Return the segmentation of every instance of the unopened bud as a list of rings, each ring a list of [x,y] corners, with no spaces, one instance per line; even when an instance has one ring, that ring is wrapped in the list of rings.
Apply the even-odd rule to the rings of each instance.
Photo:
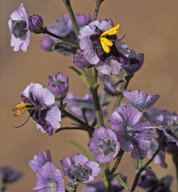
[[[31,16],[29,16],[29,27],[32,32],[37,33],[42,33],[43,23],[44,25],[42,17],[38,15],[34,14]]]

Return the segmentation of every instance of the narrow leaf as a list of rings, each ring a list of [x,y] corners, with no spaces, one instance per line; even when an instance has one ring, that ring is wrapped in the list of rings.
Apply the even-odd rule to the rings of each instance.
[[[129,189],[127,185],[121,178],[119,174],[117,174],[115,178],[118,183],[122,186],[128,191],[129,191]]]
[[[91,153],[81,145],[77,142],[72,140],[70,140],[71,145],[72,144],[81,151],[83,155],[84,155],[91,161],[95,161],[93,157],[93,154]]]

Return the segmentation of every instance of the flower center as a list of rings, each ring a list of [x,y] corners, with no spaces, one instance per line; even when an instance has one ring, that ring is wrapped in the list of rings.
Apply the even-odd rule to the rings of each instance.
[[[133,137],[134,136],[133,129],[131,126],[127,125],[126,127],[125,125],[124,132],[126,137],[129,138]]]
[[[108,157],[109,156],[113,156],[115,152],[116,148],[116,146],[113,140],[114,139],[108,138],[104,139],[101,139],[99,145],[98,146],[103,154]]]
[[[53,181],[51,181],[50,186],[50,192],[56,192],[57,188],[57,184]]]
[[[59,79],[55,80],[52,84],[53,87],[57,87],[61,85],[64,85],[65,83],[65,82]]]
[[[70,171],[69,170],[69,174],[72,179],[76,179],[77,182],[85,181],[88,180],[89,177],[88,177],[91,173],[91,169],[88,167],[84,166],[80,164],[76,164],[78,165],[73,165]]]
[[[14,21],[13,19],[12,24],[12,34],[17,38],[18,38],[22,39],[26,37],[27,29],[26,30],[27,26],[27,23],[24,21],[23,20],[19,21]]]
[[[166,132],[176,139],[177,141],[178,139],[178,121],[173,121],[173,123],[169,125],[166,129]]]
[[[118,25],[114,27],[109,30],[102,33],[100,37],[100,42],[103,49],[106,53],[109,53],[110,51],[110,47],[114,46],[113,45],[113,42],[106,37],[110,36],[118,34],[117,33],[117,31],[120,26],[119,23]]]
[[[36,109],[32,104],[28,103],[22,103],[24,104],[20,104],[16,106],[16,107],[12,109],[12,115],[15,116],[19,116],[29,110],[34,109],[32,110]]]

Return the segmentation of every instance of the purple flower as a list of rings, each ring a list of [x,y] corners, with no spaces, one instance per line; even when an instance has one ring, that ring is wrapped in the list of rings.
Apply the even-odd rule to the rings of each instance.
[[[146,157],[147,152],[150,147],[151,143],[151,140],[153,136],[152,130],[150,127],[151,125],[143,115],[143,114],[136,109],[127,104],[123,104],[116,108],[115,110],[109,117],[109,123],[116,133],[120,144],[120,146],[123,150],[127,152],[131,151],[131,154],[132,158],[137,159],[142,159]]]
[[[138,184],[138,186],[146,190],[150,189],[152,187],[156,184],[157,184],[158,181],[154,173],[151,169],[151,168],[146,169],[148,170],[144,170],[141,174]]]
[[[112,96],[116,96],[117,94],[117,84],[111,77],[107,75],[102,75],[104,76],[99,76],[100,80],[104,83],[104,89],[106,93]]]
[[[137,90],[133,90],[135,91],[123,91],[123,94],[124,96],[131,105],[139,110],[139,111],[143,112],[145,111],[149,108],[159,99],[159,95],[149,95],[143,91]]]
[[[52,163],[48,162],[42,167],[41,167],[36,175],[37,179],[36,187],[32,189],[37,192],[39,191],[42,192],[65,192],[64,182],[62,174],[60,171],[61,170],[56,169],[54,165]]]
[[[94,135],[93,136],[89,141],[89,148],[90,152],[94,153],[94,158],[97,162],[102,163],[106,163],[108,162],[117,156],[119,149],[119,142],[118,142],[116,134],[110,129],[107,129],[103,127],[99,127],[94,131]]]
[[[38,15],[34,14],[31,16],[29,16],[29,27],[32,32],[37,33],[41,33],[41,29],[43,28],[43,23],[44,25],[42,17]]]
[[[138,186],[142,188],[148,192],[149,191],[160,192],[164,192],[169,191],[169,189],[173,179],[172,177],[168,175],[169,176],[164,177],[159,180],[157,178],[154,173],[151,169],[150,167],[149,169],[145,170],[141,173],[141,176],[138,183]]]
[[[152,162],[160,165],[161,167],[166,168],[167,168],[167,164],[165,162],[165,152],[161,150],[159,152],[154,158]],[[147,155],[150,160],[154,154],[159,147],[159,143],[153,138],[151,142],[151,146],[149,150],[148,151]]]
[[[65,96],[66,92],[67,93],[69,86],[68,76],[64,75],[63,74],[58,72],[58,73],[53,76],[49,76],[48,79],[48,85],[51,92],[56,96],[62,97]]]
[[[14,51],[16,52],[20,50],[20,49],[25,52],[26,52],[30,42],[30,34],[29,23],[26,11],[24,7],[23,3],[21,3],[20,7],[16,10],[10,15],[10,19],[8,22],[8,24],[10,29],[11,35],[11,46],[12,46]]]
[[[173,180],[173,177],[169,175],[161,179],[162,181],[162,183],[156,188],[154,192],[160,192],[171,191],[169,190],[171,185],[171,184]]]
[[[93,99],[91,94],[89,93],[86,94],[84,98],[76,98],[72,93],[68,93],[64,100],[64,103],[67,103],[67,106],[70,112],[75,116],[85,122],[86,120],[89,121],[94,120],[96,116],[95,114],[95,110],[96,111],[93,103]],[[102,108],[103,116],[106,116],[106,106],[105,106],[103,107]]]
[[[169,153],[173,154],[178,153],[178,137],[177,133],[178,127],[178,117],[177,115],[166,110],[161,110],[157,108],[152,108],[150,109],[144,113],[145,117],[149,120],[151,124],[158,126],[160,126],[161,127],[157,129],[157,132],[159,136],[158,141],[159,141],[159,145],[161,148],[161,149],[166,151]]]
[[[92,161],[88,161],[88,160],[84,155],[80,154],[76,154],[68,158],[66,158],[60,161],[64,175],[72,182],[76,184],[88,183],[92,182],[95,178],[100,172],[100,168],[98,163]]]
[[[15,171],[15,170],[8,166],[3,166],[5,167],[0,167],[0,177],[2,180],[2,182],[8,184],[6,183],[11,183],[16,181],[20,179],[22,177],[22,173],[20,172]]]
[[[91,183],[86,185],[85,188],[83,188],[82,192],[105,192],[106,190],[103,182],[101,181],[97,181],[99,182]],[[112,192],[121,192],[123,188],[114,178],[111,182]],[[121,174],[119,174],[123,181],[126,182],[126,177]]]
[[[70,41],[77,44],[77,38],[74,31],[69,15],[65,14],[64,17],[58,19],[54,22],[48,26],[48,30],[53,33],[61,37],[65,40],[68,41]],[[48,35],[44,35],[44,37],[41,43],[41,48],[46,51],[52,51],[52,48],[54,44],[63,41],[56,38],[52,37]],[[84,15],[76,14],[75,16],[78,23],[79,27],[82,27],[89,23],[90,23],[91,19],[90,15]],[[76,53],[77,49],[68,45],[61,45],[61,46],[57,51],[62,54],[67,55],[71,55]]]
[[[14,116],[18,116],[22,114],[27,111],[28,111],[30,115],[37,123],[37,127],[40,131],[44,133],[48,133],[51,136],[53,132],[53,129],[56,129],[60,127],[61,115],[61,113],[57,105],[55,105],[55,99],[52,93],[46,88],[39,84],[31,83],[26,88],[21,94],[22,102],[22,104],[17,105],[13,110],[12,108],[13,114]]]
[[[145,54],[141,53],[136,54],[136,52],[132,50],[131,51],[129,57],[129,62],[123,65],[122,64],[122,68],[126,71],[124,72],[130,73],[134,73],[139,70],[142,66],[144,61],[144,55]]]
[[[113,25],[112,20],[105,20],[103,21],[94,21],[92,22],[88,25],[84,27],[79,31],[80,47],[83,51],[83,53],[85,57],[88,61],[91,64],[95,65],[96,69],[101,72],[105,74],[118,74],[121,68],[121,65],[126,65],[129,61],[128,57],[130,52],[125,43],[118,39],[117,38],[116,34],[119,27],[119,24],[115,27],[113,27]]]
[[[75,66],[81,69],[82,68],[86,68],[89,64],[89,63],[86,59],[83,54],[83,52],[77,52],[73,57],[73,62]]]
[[[45,163],[53,161],[51,160],[51,156],[50,151],[44,151],[46,152],[36,154],[34,155],[33,160],[32,159],[29,163],[30,168],[35,172],[38,172],[39,170]]]

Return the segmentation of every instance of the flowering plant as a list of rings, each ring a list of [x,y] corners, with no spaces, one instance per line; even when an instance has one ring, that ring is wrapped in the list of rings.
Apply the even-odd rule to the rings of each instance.
[[[143,91],[137,90],[128,90],[128,86],[135,74],[142,66],[144,62],[144,54],[136,52],[127,46],[124,40],[124,36],[117,35],[120,25],[115,25],[111,19],[97,20],[98,11],[104,0],[96,0],[96,7],[93,18],[89,15],[74,14],[69,0],[62,0],[68,12],[63,18],[60,18],[47,27],[45,26],[42,17],[35,14],[28,17],[23,3],[12,13],[8,22],[11,34],[11,45],[14,51],[27,51],[30,41],[30,33],[45,34],[41,44],[41,48],[46,51],[55,51],[66,56],[73,56],[73,65],[71,68],[81,79],[89,90],[83,99],[75,97],[73,93],[69,92],[69,81],[70,77],[60,72],[48,77],[48,88],[38,83],[30,83],[21,93],[21,103],[15,106],[12,110],[12,115],[17,117],[27,112],[29,115],[26,121],[18,127],[24,126],[31,117],[36,122],[38,130],[51,136],[65,130],[81,130],[87,132],[89,138],[87,143],[88,149],[80,144],[80,141],[71,141],[80,151],[80,153],[74,154],[70,157],[63,158],[60,162],[62,169],[60,170],[56,168],[52,161],[50,151],[38,152],[29,163],[29,166],[36,175],[36,185],[32,191],[49,192],[74,192],[78,191],[78,186],[84,184],[83,192],[113,192],[126,190],[127,191],[133,192],[142,188],[148,192],[154,192],[169,191],[173,178],[169,175],[158,179],[150,166],[150,163],[156,163],[165,168],[167,167],[165,160],[165,154],[169,152],[172,156],[178,173],[178,116],[166,110],[161,110],[153,106],[159,98],[159,95],[150,95]],[[118,172],[118,167],[124,156],[127,152],[131,152],[131,157],[135,170],[135,177],[130,186],[127,183],[128,177]],[[7,189],[7,184],[20,178],[21,174],[6,168],[1,168],[1,176],[3,185],[2,192]],[[107,111],[111,98],[116,98],[113,111],[107,115]],[[65,127],[61,124],[64,118],[69,118],[76,123]],[[94,182],[95,178],[100,175],[100,181]],[[147,156],[150,159],[145,163],[142,162]],[[67,186],[65,185],[64,176],[68,179]],[[124,97],[127,102],[123,103]]]

